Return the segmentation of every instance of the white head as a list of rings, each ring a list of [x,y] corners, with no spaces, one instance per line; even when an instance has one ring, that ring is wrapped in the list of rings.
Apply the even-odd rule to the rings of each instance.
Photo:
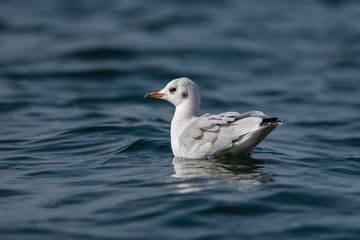
[[[198,114],[200,106],[200,96],[199,91],[195,83],[189,79],[185,77],[181,78],[175,79],[168,83],[165,88],[164,88],[158,92],[153,92],[145,95],[144,98],[159,98],[164,99],[170,102],[177,107],[183,105],[187,105],[187,108],[190,108],[194,114]]]

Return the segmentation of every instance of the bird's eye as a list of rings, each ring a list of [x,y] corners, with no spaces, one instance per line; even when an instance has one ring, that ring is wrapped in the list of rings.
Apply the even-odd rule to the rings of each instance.
[[[170,93],[173,93],[177,90],[175,89],[177,88],[174,87],[170,88],[169,92],[170,90]]]

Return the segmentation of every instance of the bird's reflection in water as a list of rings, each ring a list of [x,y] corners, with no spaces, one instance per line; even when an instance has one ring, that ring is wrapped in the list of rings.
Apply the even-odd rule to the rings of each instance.
[[[266,174],[262,170],[265,161],[252,158],[249,156],[238,157],[226,158],[222,160],[211,160],[174,158],[172,164],[173,162],[175,173],[171,176],[181,181],[177,184],[179,192],[184,193],[198,191],[215,187],[218,184],[228,183],[232,186],[241,190],[246,190],[255,186],[272,180],[270,174]]]

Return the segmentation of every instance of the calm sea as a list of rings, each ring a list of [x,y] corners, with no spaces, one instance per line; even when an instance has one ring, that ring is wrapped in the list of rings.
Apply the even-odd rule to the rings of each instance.
[[[90,240],[141,239],[325,239],[360,239],[360,2],[355,0],[214,0],[200,1],[178,0],[86,0],[81,1],[45,0],[1,0],[0,5],[0,240],[81,239]],[[172,159],[169,133],[174,107],[165,101],[141,99],[146,93],[159,90],[172,79],[184,76],[191,78],[199,87],[202,97],[202,113],[239,112],[258,110],[282,119],[285,123],[253,150],[251,157],[220,161]]]

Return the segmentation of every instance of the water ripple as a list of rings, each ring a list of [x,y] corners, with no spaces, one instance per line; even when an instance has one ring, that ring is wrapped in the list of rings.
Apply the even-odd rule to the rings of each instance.
[[[359,120],[360,6],[358,1],[321,0],[313,1],[292,1],[285,5],[273,0],[146,1],[57,1],[1,0],[0,5],[0,76],[1,80],[0,95],[0,235],[2,239],[270,239],[359,239],[359,187],[360,157]],[[163,101],[141,99],[147,92],[160,90],[171,79],[183,76],[189,77],[197,83],[202,95],[202,113],[259,110],[284,120],[284,124],[270,135],[252,152],[252,156],[220,160],[173,159],[170,143],[170,128],[174,107]]]

